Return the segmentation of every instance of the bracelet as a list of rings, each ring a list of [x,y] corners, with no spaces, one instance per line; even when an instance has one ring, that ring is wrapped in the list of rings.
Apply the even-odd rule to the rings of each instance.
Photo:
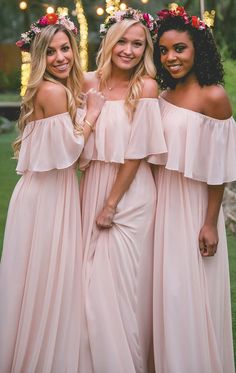
[[[94,126],[86,119],[84,119],[84,123],[88,125],[93,133],[94,130]]]

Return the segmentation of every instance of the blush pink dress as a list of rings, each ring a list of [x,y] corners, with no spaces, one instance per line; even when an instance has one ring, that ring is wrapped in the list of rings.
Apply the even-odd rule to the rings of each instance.
[[[83,137],[74,135],[72,122],[67,112],[44,119],[37,120],[28,124],[25,129],[16,172],[22,175],[15,188],[10,202],[6,226],[3,252],[0,271],[0,373],[78,373],[78,367],[81,321],[81,283],[82,249],[81,218],[76,162],[83,148]]]
[[[158,193],[155,233],[154,256],[154,345],[156,372],[167,373],[234,373],[229,275],[227,246],[223,213],[221,208],[218,223],[219,242],[217,252],[214,257],[202,258],[199,249],[198,236],[205,219],[208,200],[207,184],[219,185],[236,179],[236,124],[233,118],[225,120],[218,120],[171,104],[160,97],[160,106],[168,154],[164,156],[150,157],[152,162],[160,165],[156,170],[156,182]]]
[[[95,135],[88,140],[80,159],[80,165],[85,171],[82,182],[81,194],[82,202],[82,222],[84,251],[83,266],[85,310],[81,347],[79,373],[148,373],[148,363],[152,342],[152,285],[153,263],[153,234],[156,199],[156,188],[150,167],[145,158],[150,155],[166,152],[166,148],[160,121],[160,113],[157,99],[142,98],[139,102],[132,122],[129,122],[124,106],[124,101],[106,101],[96,126]],[[120,165],[130,159],[142,159],[140,166],[132,183],[118,204],[113,227],[109,229],[98,230],[95,220],[104,205],[116,178]]]

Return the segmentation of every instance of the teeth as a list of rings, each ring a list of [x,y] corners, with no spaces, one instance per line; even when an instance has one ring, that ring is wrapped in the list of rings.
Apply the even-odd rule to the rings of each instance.
[[[180,65],[176,65],[174,66],[169,66],[169,69],[172,71],[178,71],[180,69]]]
[[[56,67],[59,71],[63,71],[67,69],[68,65],[69,64],[63,64],[65,65],[61,65]]]

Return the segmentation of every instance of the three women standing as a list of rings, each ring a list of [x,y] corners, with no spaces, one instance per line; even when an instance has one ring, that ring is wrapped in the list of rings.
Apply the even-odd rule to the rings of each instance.
[[[100,29],[103,39],[98,57],[98,70],[86,75],[83,88],[87,97],[87,112],[82,106],[81,91],[82,77],[74,35],[76,28],[67,18],[54,15],[44,17],[31,27],[30,34],[24,35],[18,45],[25,49],[32,42],[32,71],[20,121],[21,136],[14,149],[20,150],[17,171],[23,175],[16,187],[10,204],[6,229],[0,279],[1,308],[0,331],[0,372],[79,373],[145,373],[154,371],[152,364],[152,316],[154,316],[154,347],[156,373],[230,373],[234,371],[233,362],[227,253],[221,202],[225,182],[236,179],[235,162],[236,131],[228,99],[222,87],[223,70],[210,30],[196,17],[190,17],[182,7],[160,11],[157,26],[151,16],[131,9],[111,15]],[[76,163],[80,155],[80,168],[85,170],[81,187],[83,239],[83,271],[80,209],[76,171]],[[158,79],[162,89],[159,108],[157,85],[153,79],[156,73],[152,60],[152,39],[158,32],[156,56]],[[156,211],[156,188],[147,159],[160,166],[155,172],[158,195]],[[94,129],[96,121],[96,131],[90,136],[82,154],[83,143]],[[152,314],[153,282],[154,286],[154,315]],[[83,276],[83,298],[81,288],[81,272]]]

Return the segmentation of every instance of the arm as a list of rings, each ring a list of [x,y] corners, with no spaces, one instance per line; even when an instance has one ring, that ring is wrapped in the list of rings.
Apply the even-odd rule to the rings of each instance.
[[[221,205],[223,197],[224,189],[225,185],[208,185],[208,203],[205,221],[203,226],[200,231],[199,236],[199,248],[202,256],[207,257],[212,256],[216,253],[218,241],[218,237],[217,224],[219,212]]]
[[[104,104],[105,100],[105,98],[102,93],[97,91],[98,83],[96,76],[96,72],[88,72],[84,74],[84,80],[82,90],[86,94],[86,98],[87,112],[85,117],[84,130],[84,134],[85,142],[86,142],[92,130],[95,129],[96,122]],[[85,123],[87,119],[88,123]]]
[[[48,117],[63,113],[68,111],[68,102],[66,92],[63,86],[54,83],[48,82],[43,82],[38,92],[35,102],[35,107],[42,112],[43,117]],[[101,92],[98,92],[94,89],[90,89],[87,93],[87,112],[85,118],[91,125],[84,123],[83,130],[84,139],[85,143],[91,133],[95,128],[96,121],[100,113],[105,101],[105,99]]]
[[[112,227],[112,222],[116,211],[116,207],[119,202],[131,184],[135,176],[141,161],[139,160],[127,160],[124,164],[120,165],[120,167],[116,179],[109,196],[107,199],[106,203],[96,220],[97,226],[100,228],[108,228]]]
[[[205,221],[203,226],[200,231],[199,236],[199,248],[202,255],[206,257],[212,256],[216,253],[218,241],[218,237],[217,224],[219,212],[223,197],[224,189],[225,185],[208,185],[208,204]],[[203,114],[210,116],[210,117],[222,120],[229,118],[232,114],[232,110],[231,105],[224,88],[218,85],[206,86],[203,98],[204,105]]]
[[[106,203],[96,220],[97,226],[100,228],[111,228],[113,219],[116,211],[116,206],[130,186],[135,176],[141,161],[142,160],[127,160],[124,164],[120,165],[116,180],[113,186],[110,194],[107,199]],[[150,78],[144,78],[143,81],[142,97],[151,98],[157,98],[158,94],[158,89],[156,81]]]
[[[98,116],[99,116],[105,101],[105,97],[101,94],[103,93],[97,91],[93,88],[92,88],[87,92],[86,96],[87,96],[86,100],[87,106],[87,110],[84,122],[83,131],[85,143],[86,143],[90,134],[93,130],[95,130],[96,123]]]

